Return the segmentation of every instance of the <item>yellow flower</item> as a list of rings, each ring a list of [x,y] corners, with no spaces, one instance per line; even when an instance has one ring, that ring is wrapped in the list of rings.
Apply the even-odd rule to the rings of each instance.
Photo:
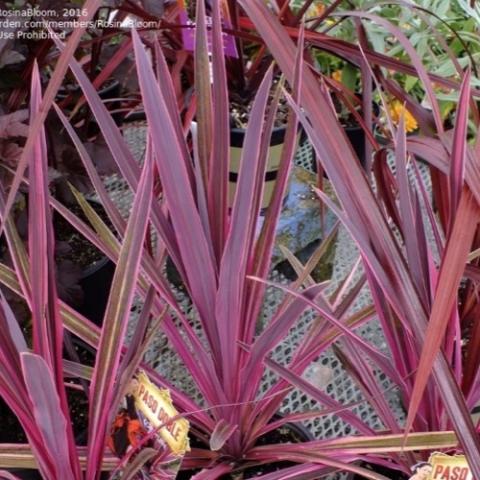
[[[445,93],[447,94],[451,92],[452,90],[451,88],[444,86],[436,82],[432,82],[432,86],[436,92]]]
[[[404,115],[405,129],[408,133],[415,131],[418,127],[418,123],[414,117],[404,106],[399,100],[395,100],[390,103],[389,112],[391,117],[394,124],[397,125],[399,124],[402,114]]]
[[[340,83],[342,80],[342,70],[337,70],[333,72],[332,71],[331,78],[336,81]]]
[[[320,16],[324,13],[325,9],[325,5],[321,3],[318,2],[314,2],[308,9],[305,15],[306,19],[312,19]]]

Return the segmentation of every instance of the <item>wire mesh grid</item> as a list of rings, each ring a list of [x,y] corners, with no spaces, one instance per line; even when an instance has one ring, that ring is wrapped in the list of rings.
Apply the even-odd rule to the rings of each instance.
[[[346,371],[331,348],[311,363],[304,373],[304,378],[343,405],[359,403],[351,410],[373,429],[379,429],[384,426],[352,378]],[[174,385],[181,390],[190,395],[201,405],[203,400],[193,380],[163,333],[159,333],[146,353],[145,360]],[[358,258],[358,252],[347,232],[341,228],[338,235],[332,278],[328,292],[332,292],[351,271]],[[283,341],[274,348],[271,355],[272,359],[283,365],[288,365],[299,343],[308,332],[316,316],[310,309],[297,321]],[[335,415],[319,415],[313,419],[303,422],[316,438],[321,439],[344,436],[355,432],[350,425]],[[132,194],[122,179],[115,175],[106,179],[106,187],[112,198],[126,217],[132,202]],[[145,150],[146,127],[144,123],[131,124],[123,131],[125,139],[136,159],[141,163]],[[318,410],[321,408],[316,401],[297,389],[293,389],[286,397],[281,409],[282,413]],[[391,408],[400,423],[404,421],[404,411],[391,381],[383,372],[374,371],[379,386],[386,392],[386,396]],[[370,343],[388,355],[387,346],[378,321],[373,319],[356,331]],[[285,294],[278,288],[268,287],[261,317],[259,323],[265,326],[273,317]],[[173,289],[181,308],[189,319],[199,338],[203,339],[203,333],[187,297],[180,289]],[[306,142],[299,147],[295,160],[295,164],[312,171],[313,158],[311,145]],[[349,314],[371,304],[371,297],[367,287],[363,287]],[[267,369],[258,395],[264,395],[278,380],[276,374]],[[133,329],[142,307],[141,302],[138,298],[133,309],[129,330]],[[278,272],[273,271],[270,278],[275,282],[285,284],[289,281]],[[359,267],[356,273],[357,278],[363,273]],[[337,475],[333,478],[346,478],[343,474]],[[427,182],[425,171],[421,174]]]

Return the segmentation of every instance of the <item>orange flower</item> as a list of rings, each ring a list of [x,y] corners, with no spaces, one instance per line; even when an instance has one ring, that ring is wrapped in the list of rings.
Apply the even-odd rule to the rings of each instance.
[[[448,94],[449,93],[453,90],[452,89],[448,87],[442,85],[436,82],[432,82],[432,87],[433,87],[435,91],[439,91],[439,92]]]
[[[332,71],[331,78],[336,81],[340,83],[342,80],[342,70],[337,70],[333,72]]]
[[[314,2],[308,9],[306,13],[306,19],[309,19],[321,16],[325,10],[325,5],[322,3],[318,2]]]
[[[397,125],[399,124],[402,114],[404,115],[405,129],[408,133],[415,131],[418,127],[418,124],[415,118],[404,106],[399,100],[395,100],[390,103],[389,112],[391,117],[394,124]]]

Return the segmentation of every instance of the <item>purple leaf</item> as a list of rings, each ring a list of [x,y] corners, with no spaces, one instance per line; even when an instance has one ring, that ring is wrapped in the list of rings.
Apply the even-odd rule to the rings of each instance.
[[[217,451],[222,449],[224,445],[227,441],[239,427],[236,425],[231,425],[223,419],[220,419],[216,425],[211,435],[209,444],[212,451]]]
[[[471,74],[469,69],[463,79],[456,115],[455,121],[451,159],[450,172],[450,188],[451,196],[450,219],[450,227],[453,227],[453,224],[460,199],[464,181],[466,157],[467,145],[468,121],[468,116],[470,97],[470,84]]]
[[[55,478],[68,480],[78,478],[74,474],[70,464],[67,431],[67,421],[62,412],[63,410],[56,390],[54,378],[48,366],[41,356],[25,352],[21,354],[22,369],[28,393],[33,406],[33,413],[39,430],[45,443],[45,447],[49,454],[55,473]]]
[[[212,146],[212,165],[215,167],[211,169],[208,187],[208,198],[212,236],[217,261],[219,265],[223,251],[227,231],[228,211],[228,177],[230,161],[229,110],[229,105],[227,85],[227,77],[223,47],[223,38],[221,26],[220,6],[219,2],[214,2],[212,6],[212,70],[215,87],[212,92],[213,110],[213,129],[215,141]]]
[[[142,249],[148,223],[153,191],[153,167],[151,160],[147,157],[133,205],[115,272],[103,323],[96,359],[90,394],[89,417],[89,429],[87,478],[97,478],[99,473],[108,425],[107,424],[112,408],[117,408],[112,403],[114,391],[114,385],[117,377],[121,351],[134,294],[140,265]]]
[[[26,352],[28,349],[23,333],[9,305],[6,301],[2,291],[0,291],[0,304],[6,319],[6,324],[1,328],[7,327],[7,331],[9,334],[15,346],[18,353]]]
[[[234,374],[239,354],[237,343],[239,336],[241,323],[244,314],[245,276],[249,259],[248,254],[251,250],[256,225],[260,209],[267,159],[267,155],[261,155],[261,137],[264,115],[272,79],[272,70],[271,68],[263,80],[253,105],[246,133],[240,161],[240,171],[232,210],[230,230],[227,239],[220,267],[218,293],[215,309],[221,345],[223,374],[226,391],[233,392],[241,386],[237,384],[240,379]],[[270,132],[266,131],[264,136],[270,139]]]
[[[138,72],[144,105],[149,123],[151,136],[156,159],[166,198],[176,236],[191,294],[201,316],[205,320],[206,333],[213,348],[217,352],[219,343],[218,335],[214,323],[215,314],[214,309],[216,286],[216,278],[212,253],[209,242],[205,236],[204,230],[195,203],[192,189],[184,161],[171,162],[171,158],[183,159],[183,150],[179,143],[162,93],[159,89],[145,51],[136,31],[132,32]],[[195,249],[191,249],[192,241],[195,245]],[[197,280],[202,277],[201,283]]]
[[[0,479],[11,480],[21,480],[19,477],[15,476],[7,471],[3,470],[0,470]]]

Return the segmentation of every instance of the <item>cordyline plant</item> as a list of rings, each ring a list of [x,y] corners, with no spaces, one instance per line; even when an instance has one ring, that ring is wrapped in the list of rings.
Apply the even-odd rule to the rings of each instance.
[[[141,358],[150,311],[155,319],[162,315],[162,328],[203,398],[200,403],[149,369],[153,382],[170,389],[176,407],[190,420],[198,444],[187,456],[182,467],[195,471],[196,480],[215,479],[266,463],[291,462],[285,469],[258,477],[266,480],[314,478],[340,468],[374,479],[386,478],[357,465],[361,460],[405,471],[418,460],[418,451],[457,447],[457,435],[477,477],[479,468],[475,433],[458,382],[458,342],[453,344],[454,353],[442,351],[434,361],[435,383],[426,387],[438,405],[439,418],[428,423],[426,404],[418,405],[433,358],[421,357],[423,341],[435,351],[435,341],[426,328],[439,320],[433,309],[453,308],[453,302],[434,306],[442,297],[435,295],[449,278],[445,293],[453,297],[465,263],[454,244],[467,211],[477,205],[464,192],[457,203],[457,216],[453,215],[440,271],[431,260],[426,271],[433,301],[426,303],[407,263],[387,224],[383,206],[375,197],[325,96],[325,91],[303,61],[303,29],[296,47],[273,13],[261,1],[243,0],[241,4],[258,29],[290,84],[292,108],[277,187],[261,230],[257,232],[269,140],[280,92],[268,103],[273,70],[268,70],[255,98],[245,140],[238,185],[232,210],[228,210],[229,123],[228,98],[219,9],[215,2],[212,11],[211,84],[206,22],[203,1],[197,3],[196,46],[197,103],[198,147],[190,154],[167,65],[159,47],[150,37],[157,76],[137,32],[132,33],[139,82],[148,123],[148,149],[142,168],[136,163],[99,96],[72,54],[79,37],[75,33],[66,45],[56,42],[62,53],[42,102],[36,74],[33,81],[31,130],[8,194],[1,204],[2,227],[14,260],[14,270],[0,264],[0,282],[25,298],[31,310],[34,328],[32,350],[27,349],[6,303],[2,301],[0,392],[21,422],[31,446],[0,446],[0,467],[32,466],[33,459],[44,478],[99,478],[103,460],[105,469],[138,468],[142,462],[128,462],[135,450],[119,463],[105,452],[106,436],[120,399]],[[330,299],[325,293],[326,285],[313,282],[308,275],[334,236],[334,230],[305,267],[298,265],[299,279],[283,290],[288,294],[269,323],[257,332],[278,220],[296,141],[297,115],[302,122],[334,186],[344,211],[331,204],[359,244],[366,272],[358,281],[348,277],[344,287]],[[136,196],[129,219],[126,223],[107,193],[80,139],[59,108],[54,108],[71,137],[115,230],[113,234],[80,196],[76,195],[95,230],[83,223],[48,194],[42,126],[68,63],[74,73],[123,177]],[[53,250],[49,204],[118,265],[101,331],[57,299],[51,262]],[[302,372],[338,339],[342,338],[342,360],[352,371],[386,428],[378,433],[350,410],[358,404],[342,405],[302,378]],[[287,423],[335,413],[357,431],[357,436],[290,444],[257,445],[259,438]],[[64,389],[64,376],[90,379],[88,447],[75,447]],[[406,238],[417,241],[419,207],[405,182],[404,136],[400,127],[396,150],[401,204],[399,227]],[[26,180],[33,196],[28,254],[24,249],[8,216],[16,190]],[[373,364],[395,381],[411,405],[407,430],[399,426],[373,376]],[[270,360],[269,355],[308,307],[318,314],[286,366]],[[98,350],[93,372],[78,364],[62,360],[61,344],[64,327]],[[172,259],[183,281],[202,335],[182,311],[160,269],[167,255]],[[452,156],[428,141],[416,145],[436,151],[437,167],[452,164],[452,192],[463,186],[459,153],[464,145],[465,127],[458,126]],[[384,325],[395,363],[354,331],[377,314]],[[291,388],[298,387],[317,401],[321,409],[275,417]],[[141,332],[126,351],[123,343],[134,292],[145,298],[144,312],[136,328]],[[349,309],[366,280],[374,293],[374,305],[350,315]],[[260,385],[268,367],[282,378],[263,394]],[[412,337],[407,346],[394,345],[392,334],[399,343],[398,324]],[[468,92],[464,86],[459,118],[466,115]],[[411,377],[418,365],[417,382],[412,386]],[[152,232],[156,234],[157,245],[149,245]],[[450,316],[447,323],[455,325],[459,317]],[[152,188],[156,178],[160,180],[161,190]],[[460,242],[466,256],[470,245]],[[23,177],[28,164],[29,178]]]
[[[473,319],[478,303],[474,293],[478,270],[476,262],[478,242],[478,138],[473,146],[467,143],[467,125],[470,96],[470,74],[464,76],[454,130],[447,132],[443,128],[437,101],[427,81],[425,87],[431,103],[436,130],[435,138],[410,138],[406,142],[403,122],[399,126],[393,145],[396,175],[391,172],[386,162],[386,151],[378,151],[376,162],[377,196],[372,190],[342,136],[319,92],[317,83],[308,70],[303,70],[303,81],[296,110],[336,191],[342,208],[337,208],[329,202],[358,245],[375,306],[392,354],[399,384],[408,413],[405,435],[413,428],[418,432],[452,427],[458,435],[461,449],[466,455],[475,478],[479,475],[479,444],[476,425],[471,422],[470,411],[478,402],[477,326]],[[292,63],[295,57],[295,47],[278,25],[277,21],[259,1],[241,2],[263,37],[287,78],[293,79],[295,74]],[[409,54],[420,78],[427,80],[428,76],[405,37],[382,19],[370,14],[356,12],[349,15],[369,19],[391,30]],[[436,217],[416,164],[418,160],[427,161],[431,167]],[[409,162],[417,173],[417,187],[408,179],[406,166]],[[423,219],[426,214],[433,233],[435,250],[429,241]],[[392,225],[400,235],[394,235]]]
[[[100,337],[95,368],[88,374],[89,369],[76,363],[66,364],[63,359],[63,316],[68,315],[69,308],[58,299],[55,280],[53,231],[49,204],[47,156],[44,132],[41,128],[29,157],[29,234],[28,249],[24,248],[12,221],[8,218],[3,224],[5,236],[15,265],[16,281],[5,283],[25,298],[32,315],[32,345],[29,349],[20,328],[3,296],[1,298],[0,320],[2,324],[0,386],[1,394],[22,425],[37,463],[37,467],[44,478],[82,478],[81,468],[86,468],[90,479],[100,472],[103,459],[103,439],[99,449],[94,439],[106,437],[97,431],[105,432],[112,410],[111,406],[117,392],[125,391],[126,383],[113,383],[111,375],[118,381],[129,364],[119,365],[120,348],[112,348],[111,341],[116,338],[115,331],[124,325],[129,312],[135,289],[128,279],[135,279],[138,272],[139,259],[135,253],[143,242],[152,195],[151,163],[147,161],[133,208],[119,256],[110,302],[105,315],[103,331]],[[64,376],[91,377],[91,418],[89,434],[93,439],[88,446],[88,460],[76,449],[67,401]],[[41,94],[38,69],[32,75],[31,118],[38,114],[41,103]],[[0,456],[13,466],[22,466],[22,448],[11,445],[3,448]],[[86,329],[90,322],[83,319]],[[9,274],[3,269],[3,276]]]

